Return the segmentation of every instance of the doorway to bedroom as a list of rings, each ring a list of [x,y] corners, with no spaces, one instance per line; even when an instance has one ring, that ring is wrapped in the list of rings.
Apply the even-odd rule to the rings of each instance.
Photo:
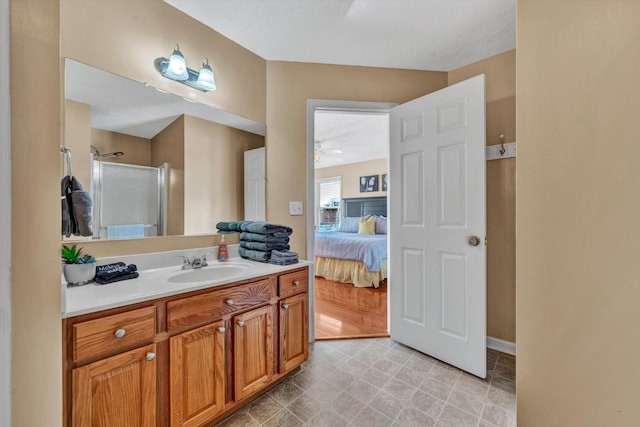
[[[315,336],[317,340],[359,338],[388,336],[387,259],[387,212],[389,123],[388,104],[372,105],[366,107],[335,105],[315,109],[313,113],[313,249],[315,274],[313,287]]]

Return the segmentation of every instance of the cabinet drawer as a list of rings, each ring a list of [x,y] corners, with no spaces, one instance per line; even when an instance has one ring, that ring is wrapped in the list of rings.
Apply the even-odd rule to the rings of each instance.
[[[273,287],[270,278],[260,281],[198,295],[167,302],[167,327],[170,332],[220,318],[224,315],[249,308],[269,301],[274,296],[272,291]]]
[[[105,353],[112,352],[153,338],[156,332],[156,312],[155,307],[151,306],[80,323],[73,325],[73,360],[78,361]]]
[[[290,273],[279,276],[279,296],[283,297],[291,295],[308,290],[308,271],[304,270]]]

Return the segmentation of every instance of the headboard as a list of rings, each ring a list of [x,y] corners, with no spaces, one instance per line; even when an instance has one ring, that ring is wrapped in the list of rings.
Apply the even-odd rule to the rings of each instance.
[[[387,216],[387,197],[353,198],[343,199],[343,209],[344,217],[360,217],[368,215],[378,215]]]

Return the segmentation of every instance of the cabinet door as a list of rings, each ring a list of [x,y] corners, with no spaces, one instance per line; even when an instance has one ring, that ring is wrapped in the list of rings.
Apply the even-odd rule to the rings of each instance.
[[[269,305],[234,317],[234,335],[235,339],[234,348],[235,390],[235,400],[237,401],[270,383],[273,373],[273,338],[272,311]]]
[[[280,336],[279,346],[280,352],[280,362],[279,367],[280,373],[284,373],[302,364],[308,357],[308,318],[307,313],[308,309],[307,294],[304,293],[281,300],[279,304],[280,322],[279,326]]]
[[[154,427],[156,423],[156,377],[155,344],[146,346],[107,358],[73,370],[72,379],[72,423],[73,427],[98,427],[131,426]]]
[[[224,320],[211,324],[170,338],[170,373],[171,427],[198,426],[222,411],[224,407],[225,373],[224,369],[225,341],[225,335]]]

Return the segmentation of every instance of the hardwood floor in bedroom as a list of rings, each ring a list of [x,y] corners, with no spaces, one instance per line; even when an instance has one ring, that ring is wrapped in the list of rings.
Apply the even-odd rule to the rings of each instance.
[[[352,285],[328,280],[320,277],[315,277],[314,284],[315,312],[315,331],[317,340],[380,337],[388,337],[387,316],[387,285],[386,281],[377,288],[358,288]]]

